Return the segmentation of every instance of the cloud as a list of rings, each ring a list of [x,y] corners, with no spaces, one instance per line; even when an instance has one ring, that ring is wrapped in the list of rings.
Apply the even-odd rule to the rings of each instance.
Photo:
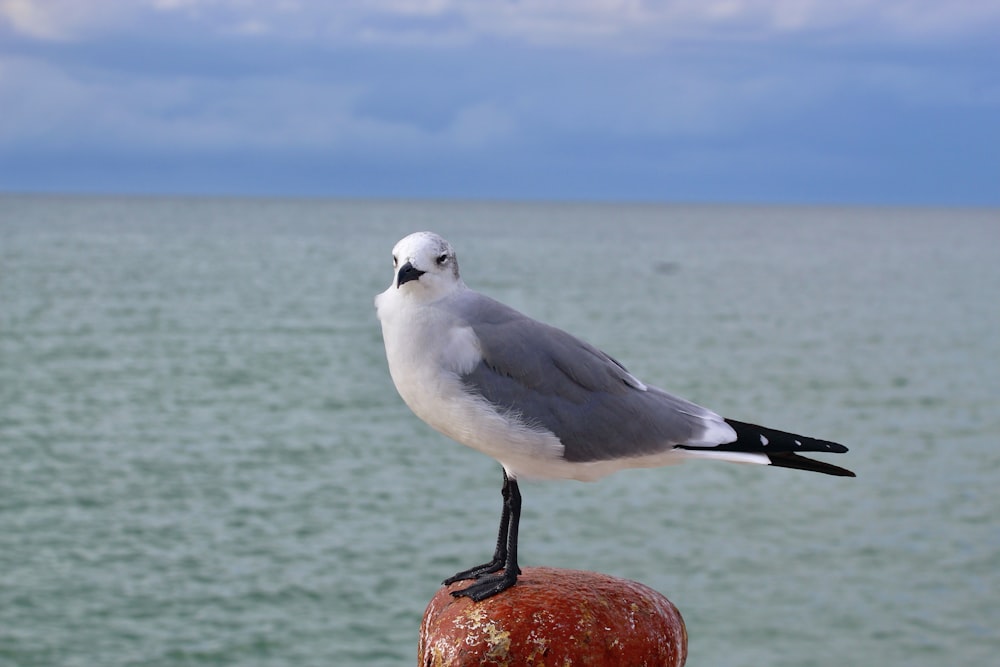
[[[134,183],[145,167],[171,160],[180,176],[209,163],[237,170],[248,163],[282,165],[336,165],[343,184],[365,169],[373,182],[419,194],[419,183],[516,184],[522,192],[567,194],[575,182],[585,195],[612,192],[655,198],[663,183],[701,183],[738,192],[805,181],[849,183],[840,173],[897,172],[902,177],[934,150],[953,155],[972,144],[984,157],[949,176],[967,183],[995,164],[995,115],[1000,112],[1000,81],[994,67],[1000,6],[968,0],[939,5],[925,1],[705,0],[538,0],[534,2],[434,0],[370,0],[364,3],[245,0],[0,0],[0,163],[35,163],[43,176],[72,163],[97,167],[102,155],[126,156]]]
[[[207,34],[241,33],[247,35],[278,34],[290,39],[342,40],[405,45],[461,45],[498,37],[536,45],[635,48],[654,48],[670,40],[722,38],[757,39],[776,36],[840,33],[840,39],[915,39],[948,40],[970,33],[983,34],[1000,26],[1000,6],[994,0],[955,0],[945,3],[928,0],[844,0],[834,3],[823,0],[545,0],[512,3],[508,0],[370,0],[364,3],[333,3],[299,0],[93,0],[83,3],[73,0],[0,0],[0,16],[16,32],[36,39],[65,41],[155,25],[155,16],[169,16]]]
[[[501,142],[511,135],[513,122],[508,114],[490,102],[466,101],[444,112],[442,122],[429,126],[400,115],[392,117],[364,112],[362,102],[370,92],[364,84],[270,76],[246,76],[233,79],[180,77],[144,78],[93,72],[75,76],[39,61],[22,58],[0,59],[0,99],[5,100],[5,122],[0,125],[0,145],[12,150],[120,150],[174,154],[301,152],[407,159],[436,152],[479,150]]]
[[[77,2],[73,0],[47,0],[43,3],[36,0],[0,0],[0,25],[6,22],[15,33],[39,40],[63,42],[80,39],[90,34],[107,33],[130,25],[135,17],[135,9],[130,3],[119,0],[90,0],[86,2]]]

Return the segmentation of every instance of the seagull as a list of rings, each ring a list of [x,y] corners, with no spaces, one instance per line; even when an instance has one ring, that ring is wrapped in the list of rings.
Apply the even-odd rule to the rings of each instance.
[[[480,601],[514,586],[519,573],[517,549],[521,499],[517,479],[571,479],[591,481],[622,469],[665,466],[691,459],[711,459],[798,469],[840,476],[856,476],[848,469],[800,456],[800,452],[846,453],[847,448],[840,444],[724,418],[714,412],[641,381],[611,356],[566,332],[533,319],[504,304],[468,288],[462,280],[455,251],[445,239],[431,232],[415,232],[400,240],[392,249],[393,279],[389,287],[375,298],[390,374],[400,396],[413,413],[442,434],[498,460],[503,470],[501,521],[493,559],[445,579],[444,585],[470,579],[474,583],[451,594]]]

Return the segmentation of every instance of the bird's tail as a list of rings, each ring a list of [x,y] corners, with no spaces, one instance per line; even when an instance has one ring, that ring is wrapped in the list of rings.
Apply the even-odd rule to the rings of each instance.
[[[680,448],[704,453],[715,452],[721,453],[725,452],[766,456],[772,466],[805,470],[838,476],[856,477],[854,472],[834,465],[800,456],[799,452],[812,452],[843,453],[848,451],[847,447],[837,443],[794,434],[734,420],[724,420],[736,431],[737,440],[710,448],[689,446],[680,446]]]

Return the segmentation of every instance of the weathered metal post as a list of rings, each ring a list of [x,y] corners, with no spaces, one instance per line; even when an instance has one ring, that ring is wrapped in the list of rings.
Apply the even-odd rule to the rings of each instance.
[[[478,665],[643,665],[663,667],[682,667],[687,656],[687,636],[683,620],[677,608],[663,595],[639,583],[594,572],[536,567],[524,569],[515,586],[495,596],[479,602],[451,596],[450,591],[467,586],[469,582],[459,582],[438,591],[427,607],[421,626],[419,645],[419,667],[450,667]]]

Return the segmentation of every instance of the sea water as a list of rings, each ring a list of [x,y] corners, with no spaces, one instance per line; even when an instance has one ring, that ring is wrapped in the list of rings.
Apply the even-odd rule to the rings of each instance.
[[[620,473],[595,483],[547,482],[522,484],[521,564],[596,570],[644,582],[668,596],[684,614],[690,636],[690,666],[988,665],[1000,648],[1000,210],[0,196],[0,666],[413,665],[421,613],[442,579],[491,555],[500,508],[498,464],[431,431],[404,407],[389,379],[371,298],[392,280],[390,249],[406,233],[431,228],[453,242],[467,284],[602,347],[640,378],[732,417],[845,443],[852,451],[829,459],[858,472],[856,480],[719,462]]]

